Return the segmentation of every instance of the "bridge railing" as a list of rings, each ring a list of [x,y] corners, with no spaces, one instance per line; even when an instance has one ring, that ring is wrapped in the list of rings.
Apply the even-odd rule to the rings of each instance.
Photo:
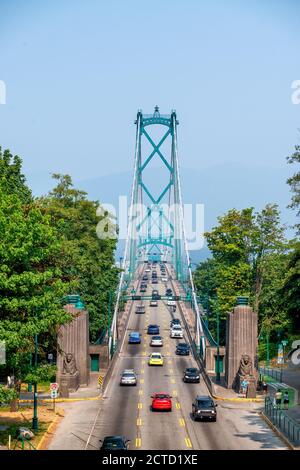
[[[278,382],[282,382],[282,369],[268,368],[262,367],[260,367],[258,368],[260,375],[265,376],[269,376],[273,378]]]
[[[278,430],[279,430],[287,437],[290,442],[296,446],[300,446],[300,425],[289,416],[282,410],[277,408],[277,406],[273,404],[269,397],[265,397],[265,402],[264,413]]]

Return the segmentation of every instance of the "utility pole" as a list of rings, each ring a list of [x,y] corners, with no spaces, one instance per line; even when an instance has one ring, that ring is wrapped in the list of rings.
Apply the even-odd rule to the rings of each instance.
[[[219,321],[219,310],[217,307],[217,314],[216,312],[217,318],[216,317],[217,323],[217,356],[216,373],[216,382],[220,382],[220,357],[219,344],[220,340]]]
[[[266,367],[269,367],[270,361],[270,355],[269,342],[270,334],[268,330],[266,332]]]
[[[34,400],[33,404],[34,406],[34,412],[32,422],[32,426],[35,431],[39,430],[38,429],[38,411],[37,406],[38,408],[37,395],[37,382],[35,379],[34,386]],[[37,364],[38,344],[38,336],[39,335],[35,334],[34,338],[35,348],[34,357],[35,373],[37,369]]]

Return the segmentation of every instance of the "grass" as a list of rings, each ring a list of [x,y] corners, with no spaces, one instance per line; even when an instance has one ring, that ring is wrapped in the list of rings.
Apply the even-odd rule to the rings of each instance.
[[[38,383],[37,387],[38,389],[38,393],[46,392],[50,392],[50,381],[45,381],[47,382],[42,382]],[[26,383],[22,383],[21,388],[21,392],[28,392],[28,384]],[[32,391],[33,389],[33,384],[32,386]]]
[[[56,413],[47,406],[38,406],[39,430],[36,432],[32,430],[32,421],[33,411],[32,407],[24,407],[16,412],[11,412],[1,407],[0,412],[0,426],[7,426],[6,430],[0,430],[0,444],[6,446],[8,445],[9,435],[11,435],[11,449],[19,450],[22,446],[21,441],[16,438],[18,428],[22,426],[26,427],[33,431],[35,435],[33,439],[30,442],[35,449],[50,425],[56,417]],[[24,448],[27,449],[31,448],[30,443],[25,442]]]

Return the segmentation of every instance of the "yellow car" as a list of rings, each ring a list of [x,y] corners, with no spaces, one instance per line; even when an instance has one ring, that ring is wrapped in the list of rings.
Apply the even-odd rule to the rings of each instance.
[[[155,352],[153,353],[151,353],[149,357],[149,361],[148,362],[149,366],[163,366],[163,358],[161,354],[162,353]]]

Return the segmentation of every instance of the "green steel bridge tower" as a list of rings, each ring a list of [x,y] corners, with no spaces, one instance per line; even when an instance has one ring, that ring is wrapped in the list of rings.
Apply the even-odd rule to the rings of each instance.
[[[117,340],[117,319],[118,307],[122,292],[126,290],[135,277],[139,266],[147,260],[165,261],[173,266],[176,278],[189,295],[195,311],[197,328],[196,342],[199,349],[204,353],[205,347],[205,339],[202,320],[194,287],[185,231],[178,156],[177,127],[179,123],[174,109],[169,115],[161,114],[157,105],[153,114],[144,114],[139,110],[135,121],[136,133],[133,176],[129,211],[127,236],[119,285],[113,319],[111,326],[110,346],[113,351]],[[165,168],[166,180],[159,194],[155,195],[151,185],[151,181],[147,183],[147,172],[150,163],[157,159]]]

